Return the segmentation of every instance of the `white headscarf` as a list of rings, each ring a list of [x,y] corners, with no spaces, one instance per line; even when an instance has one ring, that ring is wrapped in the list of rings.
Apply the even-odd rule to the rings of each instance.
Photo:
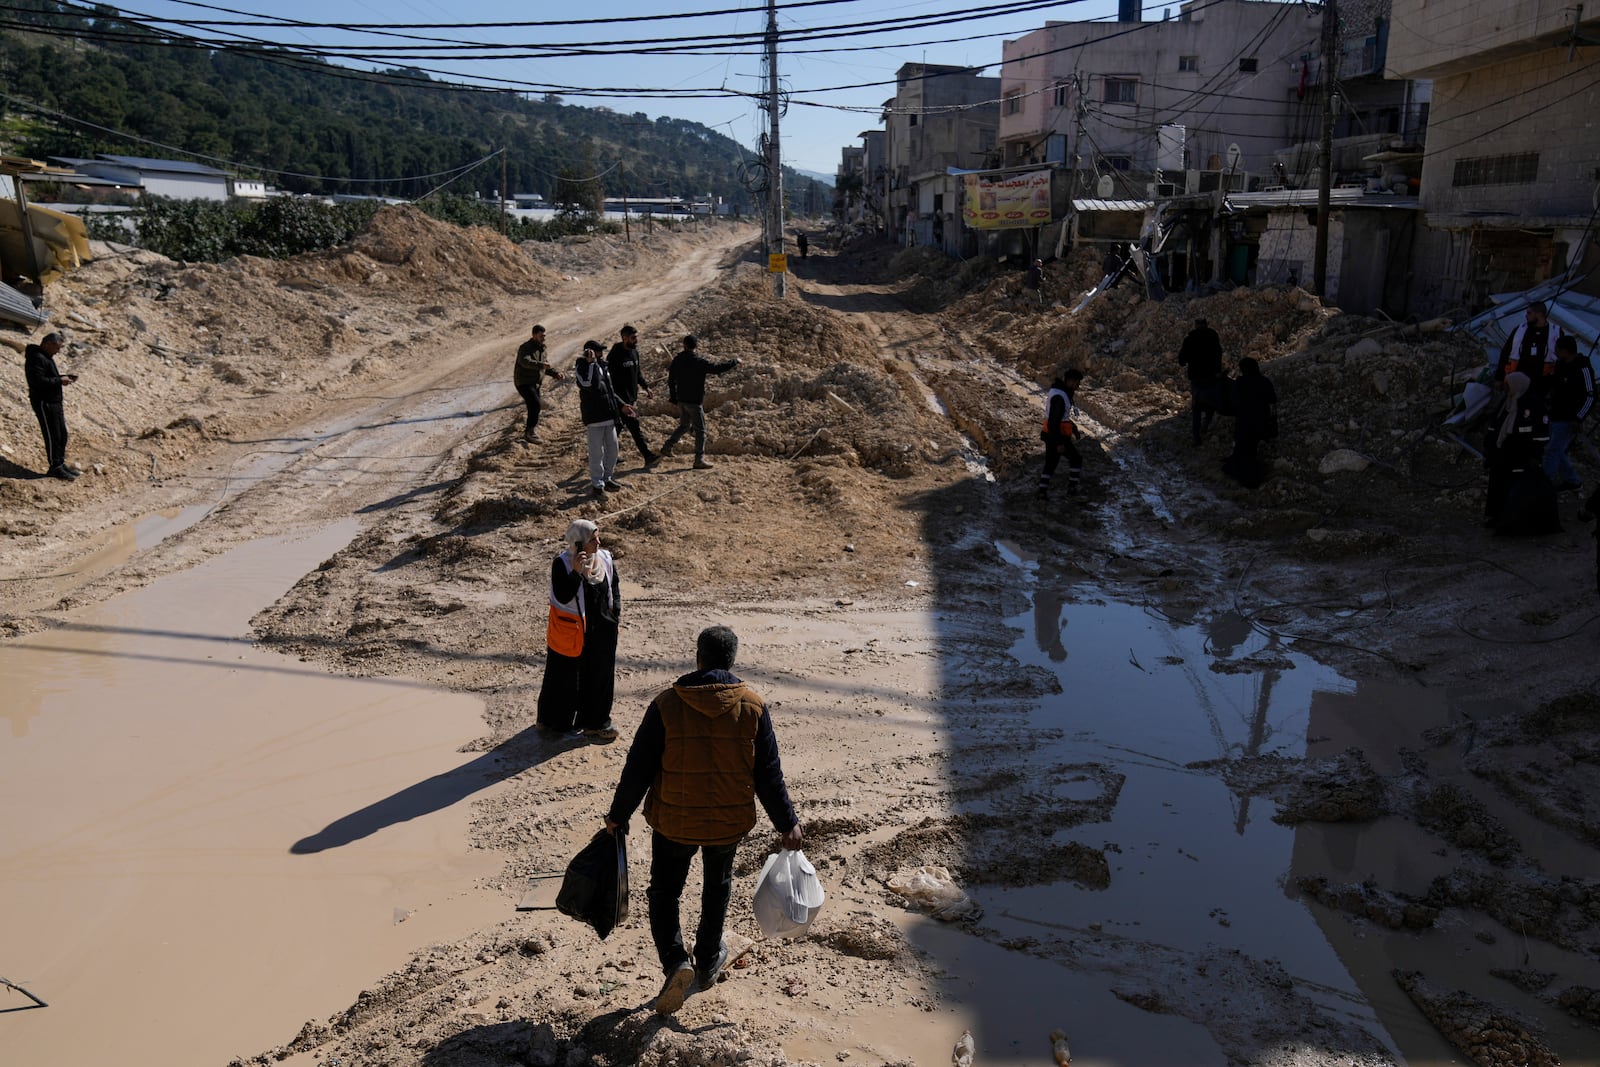
[[[571,521],[565,535],[571,566],[575,568],[577,554],[598,531],[598,526],[593,522],[584,518]],[[592,584],[604,580],[605,574],[598,552],[590,557],[588,568],[583,574],[584,579]]]
[[[1505,414],[1499,430],[1496,442],[1497,446],[1503,446],[1508,436],[1512,433],[1517,419],[1520,399],[1527,391],[1531,383],[1529,376],[1519,371],[1506,374],[1505,381],[1507,395],[1505,406]]]

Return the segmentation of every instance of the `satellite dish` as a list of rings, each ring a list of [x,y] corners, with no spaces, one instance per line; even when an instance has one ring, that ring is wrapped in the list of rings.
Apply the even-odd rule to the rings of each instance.
[[[1110,199],[1114,192],[1114,179],[1109,175],[1102,175],[1099,179],[1097,186],[1097,196],[1101,199]]]
[[[1238,143],[1230,143],[1226,150],[1228,166],[1228,170],[1232,171],[1237,170],[1241,156],[1241,151]]]

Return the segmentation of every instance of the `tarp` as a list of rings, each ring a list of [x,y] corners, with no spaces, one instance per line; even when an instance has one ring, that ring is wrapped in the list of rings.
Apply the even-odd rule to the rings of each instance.
[[[43,278],[35,279],[42,283],[53,279],[54,275],[74,269],[91,258],[88,236],[83,220],[74,215],[30,204],[28,208],[28,218],[33,235],[33,251]],[[13,272],[25,274],[33,269],[23,234],[18,203],[15,199],[0,198],[0,260]]]
[[[964,190],[963,217],[968,228],[989,229],[1031,227],[1051,221],[1051,171],[1046,168],[1001,176],[986,174],[962,174]]]

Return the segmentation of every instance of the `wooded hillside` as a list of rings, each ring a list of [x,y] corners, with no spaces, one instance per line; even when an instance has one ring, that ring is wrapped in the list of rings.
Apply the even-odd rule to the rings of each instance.
[[[392,180],[455,170],[505,147],[507,192],[555,196],[558,180],[602,175],[603,194],[645,197],[715,195],[748,211],[759,201],[746,183],[760,178],[753,151],[694,121],[569,105],[549,96],[536,100],[511,91],[461,90],[407,68],[373,74],[274,49],[209,50],[118,20],[116,9],[97,5],[94,17],[74,13],[88,8],[45,0],[19,0],[0,14],[0,151],[27,156],[116,154],[184,158],[177,153],[120,134],[243,165],[241,177],[259,177],[291,192],[421,196],[444,180]],[[825,186],[785,168],[785,190],[794,210],[822,210],[831,201]],[[451,192],[491,194],[501,187],[501,167],[496,159],[451,183]],[[355,184],[327,178],[389,179]]]

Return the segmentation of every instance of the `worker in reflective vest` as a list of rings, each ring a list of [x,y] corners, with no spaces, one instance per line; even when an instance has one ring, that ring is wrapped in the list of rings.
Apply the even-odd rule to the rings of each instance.
[[[1053,476],[1063,453],[1067,458],[1069,468],[1068,493],[1075,494],[1079,490],[1082,465],[1082,458],[1073,440],[1078,431],[1072,418],[1075,412],[1073,396],[1084,375],[1077,368],[1069,368],[1060,373],[1052,383],[1045,402],[1045,417],[1040,436],[1045,443],[1045,458],[1037,493],[1041,497],[1047,497]]]
[[[538,701],[537,722],[541,729],[572,739],[583,737],[595,743],[608,743],[618,736],[610,717],[613,699],[621,595],[613,555],[601,547],[597,524],[582,519],[571,522],[565,537],[566,549],[552,561],[549,591],[546,664]]]
[[[1547,307],[1542,303],[1533,303],[1526,310],[1525,322],[1514,330],[1503,344],[1495,376],[1496,383],[1503,383],[1507,374],[1518,372],[1526,374],[1536,395],[1542,398],[1546,395],[1550,377],[1555,374],[1557,357],[1555,349],[1562,332],[1558,325],[1549,321]]]

